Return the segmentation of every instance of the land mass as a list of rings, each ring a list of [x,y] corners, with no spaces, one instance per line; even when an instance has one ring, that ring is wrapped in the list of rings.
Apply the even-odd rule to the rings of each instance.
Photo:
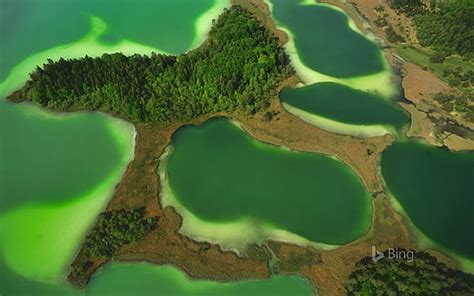
[[[363,1],[359,0],[342,1],[338,0],[321,0],[325,2],[340,7],[351,17],[362,32],[374,35],[382,48],[389,63],[401,75],[404,98],[398,103],[411,114],[412,121],[407,134],[409,137],[418,138],[433,146],[444,147],[457,151],[467,151],[474,150],[474,90],[471,78],[474,72],[473,58],[474,48],[467,40],[473,40],[464,26],[469,27],[469,19],[474,18],[474,8],[469,1],[441,1],[437,4],[428,1],[374,0]],[[449,41],[451,33],[451,45],[445,46]],[[455,30],[455,32],[446,32],[446,30]]]
[[[160,264],[171,264],[183,269],[191,278],[221,281],[267,278],[274,274],[298,274],[308,279],[319,292],[328,295],[339,295],[347,292],[345,284],[361,259],[367,256],[373,244],[382,249],[396,246],[407,249],[420,250],[412,241],[403,216],[392,208],[379,169],[381,152],[394,141],[390,135],[365,139],[333,134],[302,121],[282,108],[277,94],[281,88],[295,85],[298,81],[282,48],[287,36],[276,29],[265,2],[256,1],[234,1],[246,7],[234,5],[220,16],[211,30],[209,38],[201,47],[185,55],[173,57],[159,55],[126,57],[119,54],[92,59],[50,61],[43,69],[37,69],[25,86],[9,97],[10,101],[32,101],[51,110],[72,112],[78,110],[103,111],[132,122],[137,132],[134,157],[104,212],[134,211],[143,208],[139,221],[146,221],[145,230],[110,252],[91,252],[91,243],[83,245],[74,261],[68,279],[75,286],[84,287],[96,270],[111,260],[132,262],[145,261]],[[372,224],[367,234],[353,242],[333,250],[319,250],[286,242],[269,241],[263,246],[252,245],[242,254],[222,250],[219,245],[193,241],[179,232],[182,219],[172,207],[162,207],[160,201],[161,184],[158,169],[160,158],[176,130],[184,125],[199,124],[211,118],[225,116],[241,122],[244,130],[260,141],[300,151],[317,152],[337,157],[356,172],[372,196]],[[454,267],[454,261],[439,253],[432,252],[440,260]],[[228,68],[229,57],[238,59]]]

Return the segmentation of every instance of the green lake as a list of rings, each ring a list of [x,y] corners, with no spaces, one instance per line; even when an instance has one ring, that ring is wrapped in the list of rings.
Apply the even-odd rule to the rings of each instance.
[[[410,118],[399,106],[381,96],[353,89],[343,85],[331,82],[323,82],[297,88],[287,88],[282,90],[280,94],[281,101],[301,110],[340,122],[357,125],[390,125],[398,127],[408,123]]]
[[[30,295],[34,290],[34,295],[55,296],[72,296],[137,295],[141,296],[150,295],[225,295],[229,296],[248,295],[313,295],[313,290],[308,282],[299,277],[293,276],[275,276],[265,280],[247,280],[231,283],[220,283],[209,281],[190,280],[184,273],[175,268],[167,266],[159,266],[142,263],[131,264],[119,263],[108,264],[93,277],[84,291],[76,290],[69,286],[35,282],[12,274],[0,263],[0,294],[5,295]]]
[[[274,276],[270,279],[226,284],[207,281],[191,281],[178,269],[140,264],[108,264],[94,277],[86,291],[76,291],[64,282],[67,268],[88,228],[107,203],[128,164],[133,158],[133,126],[100,113],[54,114],[28,104],[7,104],[2,98],[24,83],[30,71],[50,58],[67,58],[121,51],[127,54],[156,51],[174,54],[182,53],[196,46],[205,38],[210,22],[229,2],[222,0],[86,0],[82,1],[0,0],[0,295],[30,294],[51,295],[157,294],[216,295],[308,295],[313,291],[302,278]],[[256,223],[297,234],[309,240],[331,244],[342,244],[358,238],[368,230],[371,213],[370,197],[353,171],[336,159],[318,154],[296,152],[258,142],[227,120],[217,118],[197,127],[182,127],[173,138],[173,148],[167,164],[170,185],[179,202],[199,217],[216,225],[248,217]],[[474,243],[470,218],[474,206],[471,198],[474,162],[472,153],[454,153],[411,142],[397,142],[383,154],[382,172],[390,190],[416,226],[431,239],[457,253],[474,259]],[[300,1],[272,0],[273,13],[279,24],[291,32],[298,55],[306,66],[318,72],[337,78],[351,78],[382,72],[385,66],[379,47],[348,26],[348,18],[336,9]],[[329,83],[282,91],[282,100],[303,110],[350,124],[383,124],[399,126],[406,122],[406,115],[381,97]],[[374,85],[385,87],[388,75],[371,80],[343,81],[346,85],[367,90]]]
[[[258,142],[228,120],[224,119],[213,119],[200,126],[185,127],[177,131],[172,140],[173,149],[166,165],[170,188],[179,202],[192,213],[204,220],[219,223],[230,222],[250,217],[258,222],[268,224],[276,228],[285,230],[303,237],[311,241],[329,244],[342,244],[352,241],[367,231],[371,217],[371,208],[369,196],[359,179],[352,170],[340,161],[320,154],[297,152]]]
[[[87,54],[98,55],[104,52],[123,51],[127,53],[157,51],[172,53],[182,53],[199,44],[205,36],[211,18],[215,17],[228,2],[207,0],[199,1],[186,0],[176,1],[70,1],[66,2],[29,0],[10,1],[0,0],[0,127],[0,295],[103,295],[110,292],[119,295],[154,294],[167,287],[169,293],[182,294],[248,294],[252,291],[265,294],[273,294],[277,291],[297,291],[301,295],[311,295],[311,289],[305,281],[291,277],[275,277],[267,280],[225,284],[191,281],[181,272],[172,268],[136,264],[108,266],[94,277],[88,291],[77,291],[64,282],[68,267],[86,231],[107,202],[133,155],[133,129],[131,125],[98,113],[53,114],[28,104],[8,104],[2,98],[26,81],[28,73],[48,58],[77,57]],[[163,25],[174,30],[162,30]]]
[[[200,37],[198,23],[199,17],[206,13],[218,0],[167,0],[157,1],[109,0],[70,0],[61,2],[55,1],[29,0],[0,0],[0,44],[5,45],[0,52],[0,81],[4,80],[10,69],[32,54],[54,47],[60,44],[67,44],[82,38],[90,29],[90,16],[95,16],[100,18],[108,24],[108,30],[100,40],[105,43],[114,43],[125,39],[149,46],[171,54],[179,54],[194,46]]]
[[[271,0],[273,15],[279,25],[291,32],[298,55],[304,65],[318,72],[334,77],[343,78],[368,75],[385,70],[380,48],[355,31],[348,25],[349,18],[343,13],[334,8],[302,0]]]
[[[474,242],[472,214],[474,207],[473,191],[474,169],[474,152],[455,153],[445,149],[435,148],[426,145],[413,142],[397,142],[384,152],[381,163],[383,175],[390,190],[401,205],[414,224],[418,228],[431,239],[451,251],[470,258],[474,258]]]

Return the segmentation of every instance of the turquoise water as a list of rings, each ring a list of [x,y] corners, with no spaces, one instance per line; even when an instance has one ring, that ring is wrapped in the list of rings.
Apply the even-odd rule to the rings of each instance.
[[[8,104],[1,98],[0,107],[0,295],[101,295],[112,292],[116,295],[131,295],[156,293],[167,286],[167,293],[191,294],[202,293],[247,294],[253,291],[269,294],[284,290],[299,291],[302,296],[312,291],[305,281],[279,277],[268,280],[226,285],[209,282],[196,283],[185,278],[181,272],[173,269],[139,265],[109,266],[94,278],[88,292],[74,290],[64,282],[68,267],[85,232],[106,203],[132,155],[132,130],[130,126],[100,114],[89,113],[56,115],[27,104]],[[79,54],[77,46],[83,45],[82,50],[95,54],[112,49],[107,44],[125,44],[116,48],[134,47],[134,43],[122,43],[127,39],[170,53],[181,53],[196,45],[204,35],[201,17],[217,2],[212,0],[194,1],[78,1],[0,0],[0,81],[9,83],[1,85],[2,96],[25,80],[25,70],[30,71],[35,62],[44,60],[41,55],[23,63],[24,59],[43,53],[54,54],[47,57]],[[21,62],[22,67],[6,79],[13,67]],[[98,44],[90,37],[100,37]],[[65,43],[72,46],[55,47]],[[105,28],[105,34],[99,34]]]
[[[248,295],[313,295],[313,290],[309,283],[300,277],[292,276],[275,276],[265,280],[246,280],[233,283],[220,283],[209,281],[202,281],[190,280],[183,272],[171,267],[167,267],[138,263],[134,264],[112,263],[107,265],[94,275],[85,291],[75,289],[66,285],[56,285],[35,282],[13,274],[0,263],[0,293],[5,296],[12,295],[38,295],[51,296],[55,295],[62,296],[77,296],[81,295],[94,296],[117,295],[129,296],[160,295],[225,295],[229,296]]]
[[[274,276],[267,280],[246,280],[233,283],[218,283],[210,281],[202,281],[190,280],[183,272],[171,267],[161,267],[145,264],[109,264],[93,278],[86,291],[86,295],[200,295],[204,296],[219,295],[233,296],[244,295],[313,295],[312,287],[306,281],[299,277],[291,276]]]
[[[170,186],[177,199],[184,207],[203,220],[218,223],[234,222],[248,217],[260,223],[269,224],[276,228],[286,230],[312,241],[330,244],[342,244],[354,240],[367,231],[371,218],[371,206],[368,194],[358,178],[352,170],[340,161],[320,154],[297,152],[258,142],[228,120],[224,119],[213,119],[199,126],[191,126],[180,129],[173,137],[173,149],[166,166]]]
[[[30,55],[61,44],[66,44],[82,38],[90,29],[89,18],[92,15],[102,18],[110,27],[101,40],[105,43],[114,43],[124,39],[130,40],[156,48],[171,54],[178,54],[184,52],[192,46],[198,32],[195,25],[198,18],[213,6],[215,0],[164,0],[158,1],[108,0],[66,0],[62,1],[34,0],[0,0],[0,43],[2,47],[0,54],[0,81],[4,80],[11,68]]]
[[[340,11],[330,7],[313,3],[309,5],[307,1],[299,0],[290,1],[286,0],[271,0],[273,7],[273,15],[277,22],[292,33],[297,52],[304,65],[320,73],[339,78],[343,78],[367,75],[383,71],[384,67],[381,51],[377,46],[353,30],[348,25],[348,17]]]
[[[297,88],[287,88],[281,91],[280,96],[281,101],[304,111],[330,119],[345,123],[359,125],[373,125],[377,124],[388,125],[392,125],[398,127],[408,123],[410,118],[399,106],[392,102],[383,98],[382,96],[361,91],[340,84],[329,82],[324,82]]]
[[[381,165],[383,174],[389,189],[394,195],[415,225],[431,239],[448,249],[470,258],[474,258],[474,239],[472,214],[474,209],[473,187],[474,175],[474,152],[455,153],[445,149],[435,148],[426,145],[413,142],[397,142],[389,147],[383,154]]]
[[[9,209],[28,204],[58,202],[66,201],[82,195],[98,184],[117,168],[123,154],[107,124],[107,118],[98,114],[67,115],[62,117],[51,117],[48,113],[39,111],[33,106],[21,106],[7,103],[0,99],[0,132],[2,139],[0,146],[0,213]]]

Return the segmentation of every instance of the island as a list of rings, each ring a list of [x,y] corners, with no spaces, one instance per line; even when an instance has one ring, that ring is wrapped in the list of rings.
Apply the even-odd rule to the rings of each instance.
[[[283,88],[296,86],[300,81],[284,48],[289,36],[274,25],[268,4],[259,0],[246,1],[234,0],[231,7],[227,9],[214,21],[206,41],[198,48],[177,56],[159,54],[143,55],[105,54],[99,57],[52,60],[34,71],[24,86],[10,95],[7,100],[17,103],[27,101],[57,112],[100,111],[131,122],[136,130],[135,156],[106,208],[89,231],[71,267],[68,280],[74,286],[84,288],[97,269],[112,260],[122,262],[147,262],[178,267],[191,278],[224,282],[248,279],[264,279],[276,275],[300,275],[309,280],[316,292],[326,295],[369,293],[384,285],[375,280],[384,277],[386,288],[396,293],[434,293],[439,292],[474,293],[474,276],[455,270],[459,267],[451,257],[434,250],[426,251],[414,242],[405,217],[394,208],[388,195],[387,187],[379,171],[382,154],[396,139],[390,134],[372,137],[359,137],[332,133],[302,120],[285,109],[278,96]],[[317,153],[337,158],[353,170],[369,193],[372,211],[371,224],[367,233],[354,241],[332,249],[320,249],[287,241],[269,240],[264,244],[252,244],[242,253],[222,249],[218,244],[193,240],[180,232],[182,218],[174,207],[162,205],[160,195],[163,186],[159,171],[161,159],[177,130],[184,126],[201,124],[211,119],[224,117],[238,122],[243,130],[258,141],[300,152]],[[441,91],[433,97],[444,106],[435,113],[423,111],[417,101],[401,103],[414,117],[409,133],[426,138],[429,143],[461,150],[471,149],[472,106],[453,95]],[[415,263],[424,276],[420,281],[406,282],[404,273],[412,272],[412,266],[372,265],[366,253],[375,245],[382,251],[395,246],[401,249],[412,250],[418,254]],[[369,20],[380,24],[380,32],[392,45],[405,40],[398,30],[365,5],[328,1],[346,10],[363,29],[363,11],[378,18]],[[413,64],[400,63],[390,48],[386,51],[389,62],[405,72],[403,80],[407,98],[412,100],[409,76],[420,67]],[[416,129],[420,111],[437,131],[435,138],[429,138],[425,128]],[[427,270],[440,270],[441,277],[428,277]],[[459,82],[450,84],[464,87],[468,71]],[[393,0],[392,9],[405,11],[405,6],[399,7]],[[381,13],[388,8],[376,6],[376,12]],[[436,77],[434,73],[424,70],[426,77]],[[451,50],[463,54],[463,46]],[[461,111],[451,114],[451,107]],[[395,47],[401,51],[408,49],[403,46]],[[442,284],[447,278],[451,284]],[[453,137],[463,138],[454,142]]]

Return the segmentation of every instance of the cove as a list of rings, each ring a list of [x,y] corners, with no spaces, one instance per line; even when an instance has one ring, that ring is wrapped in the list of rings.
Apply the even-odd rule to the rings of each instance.
[[[353,89],[343,85],[331,82],[323,82],[297,88],[286,88],[281,91],[280,96],[281,101],[301,110],[333,120],[344,123],[356,125],[390,125],[399,127],[409,122],[409,116],[397,105],[379,95]]]
[[[178,203],[202,220],[221,225],[231,222],[250,220],[257,229],[264,225],[274,229],[281,229],[311,241],[334,245],[343,244],[354,240],[367,231],[371,217],[371,206],[369,196],[359,179],[351,169],[336,159],[316,153],[297,152],[256,141],[229,120],[221,118],[208,121],[200,126],[190,126],[179,129],[173,136],[171,153],[167,159],[166,170],[169,186]],[[235,236],[239,230],[233,228],[232,232]]]
[[[142,1],[122,0],[119,5],[113,0],[93,1],[95,0],[71,1],[60,3],[53,1],[29,0],[18,0],[16,1],[2,1],[2,8],[0,12],[1,31],[0,36],[0,44],[9,44],[2,48],[0,59],[0,81],[4,80],[12,67],[32,54],[63,44],[67,44],[79,39],[89,31],[89,18],[92,14],[102,19],[108,24],[109,28],[101,38],[101,42],[109,44],[118,42],[122,40],[128,40],[172,54],[182,53],[192,47],[196,46],[206,32],[212,16],[205,15],[213,9],[227,4],[222,0],[186,0]]]
[[[381,162],[382,172],[389,189],[401,205],[416,227],[434,241],[449,250],[469,258],[474,258],[474,241],[472,215],[474,207],[474,200],[472,194],[472,182],[474,178],[474,152],[455,153],[445,149],[435,148],[426,145],[413,142],[396,142],[383,153]]]
[[[303,1],[271,0],[273,15],[277,23],[292,34],[298,55],[304,65],[316,71],[333,77],[344,78],[368,75],[383,71],[385,67],[379,48],[349,26],[349,18],[343,13],[336,9],[324,5]]]

